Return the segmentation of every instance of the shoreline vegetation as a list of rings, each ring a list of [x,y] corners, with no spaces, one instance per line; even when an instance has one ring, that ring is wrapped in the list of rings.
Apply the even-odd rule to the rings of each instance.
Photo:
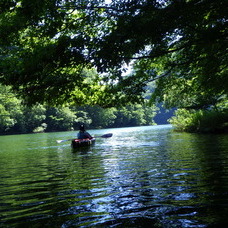
[[[8,109],[5,105],[4,110],[4,115],[2,115],[4,109],[0,110],[0,135],[22,134],[31,133],[53,132],[62,131],[78,130],[78,126],[82,123],[85,124],[87,129],[115,128],[122,127],[156,125],[153,119],[158,109],[154,106],[150,107],[138,104],[136,105],[129,105],[124,107],[114,108],[109,108],[105,109],[98,106],[64,107],[48,107],[40,104],[32,107],[23,106],[20,102],[18,105],[14,104],[14,109]]]
[[[228,110],[197,110],[193,110],[179,109],[175,111],[175,116],[172,117],[167,121],[174,126],[176,132],[177,131],[183,132],[198,133],[228,133]]]
[[[201,109],[197,110],[180,108],[167,110],[161,104],[157,106],[154,105],[148,106],[148,104],[132,104],[120,107],[104,108],[97,106],[88,106],[90,105],[79,106],[51,107],[46,105],[38,104],[31,106],[26,106],[22,100],[17,98],[16,94],[11,91],[9,87],[4,86],[0,84],[0,135],[7,135],[32,133],[51,132],[77,130],[80,123],[84,123],[87,129],[116,128],[123,127],[143,126],[167,124],[172,124],[175,131],[197,133],[228,133],[228,105],[225,99],[216,105],[206,109]]]
[[[173,130],[177,132],[197,133],[206,134],[228,134],[228,110],[224,110],[219,112],[218,110],[195,110],[177,109],[172,117],[168,119],[166,124],[170,124],[174,127]],[[55,128],[46,130],[47,128],[47,124],[43,123],[38,127],[37,127],[32,131],[31,129],[27,131],[21,131],[21,129],[18,131],[10,131],[0,132],[0,136],[9,135],[29,134],[34,133],[34,134],[39,133],[43,133],[63,131],[74,131],[78,129],[72,127],[78,125],[78,122],[74,123],[70,122],[71,128],[53,129]],[[114,118],[111,125],[105,125],[104,127],[100,126],[96,126],[96,124],[91,124],[91,120],[89,117],[89,122],[87,122],[88,129],[115,128],[128,127],[141,126],[145,126],[160,125],[165,123],[160,123],[158,124],[154,122],[156,115],[157,114],[153,113],[153,120],[150,122],[140,122],[140,119],[137,126],[135,120],[137,119],[130,119],[124,124],[123,122],[122,126],[116,126]],[[83,121],[86,122],[86,120]]]
[[[7,135],[32,133],[51,132],[77,130],[80,123],[84,123],[87,129],[116,128],[123,127],[143,126],[167,124],[169,123],[173,125],[175,131],[198,133],[228,133],[228,105],[225,99],[215,106],[211,106],[206,109],[201,109],[197,110],[180,108],[167,110],[161,104],[157,106],[153,105],[149,106],[146,101],[145,104],[130,104],[125,106],[108,108],[103,108],[99,106],[92,106],[88,105],[80,106],[51,107],[46,105],[38,104],[31,106],[26,106],[22,100],[18,98],[15,93],[11,92],[10,87],[7,87],[0,84],[0,135]]]

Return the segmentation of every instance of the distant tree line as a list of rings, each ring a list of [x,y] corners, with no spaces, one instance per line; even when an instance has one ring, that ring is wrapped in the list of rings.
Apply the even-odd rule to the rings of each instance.
[[[0,134],[28,133],[37,132],[65,131],[78,129],[79,124],[84,123],[87,128],[99,128],[122,127],[132,126],[151,125],[155,124],[153,119],[156,114],[156,110],[155,106],[150,107],[145,105],[138,104],[132,105],[128,105],[124,107],[114,108],[107,108],[105,109],[99,106],[78,106],[52,107],[39,104],[34,105],[31,107],[24,104],[22,100],[18,99],[10,90],[10,87],[0,85]]]

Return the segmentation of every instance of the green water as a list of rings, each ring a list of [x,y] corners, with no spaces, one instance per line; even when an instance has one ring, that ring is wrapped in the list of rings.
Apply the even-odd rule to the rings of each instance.
[[[98,130],[89,131],[93,135],[100,135],[111,132],[114,136],[108,139],[98,138],[95,145],[90,148],[73,151],[70,146],[70,142],[57,144],[56,140],[73,138],[77,132],[67,132],[6,136],[0,136],[0,227],[153,227],[228,227],[228,135],[202,135],[173,132],[170,125],[159,126]]]

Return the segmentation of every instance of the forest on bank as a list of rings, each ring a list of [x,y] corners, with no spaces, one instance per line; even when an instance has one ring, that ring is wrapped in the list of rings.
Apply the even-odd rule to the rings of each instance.
[[[54,0],[2,0],[0,4],[0,85],[11,89],[16,98],[11,98],[19,105],[7,105],[5,96],[1,94],[0,109],[0,115],[3,128],[3,132],[20,125],[22,132],[31,131],[26,123],[31,116],[27,110],[45,111],[40,115],[46,117],[39,124],[34,126],[32,132],[44,129],[48,130],[52,123],[57,126],[65,114],[75,116],[76,120],[87,116],[88,123],[92,128],[99,121],[99,115],[94,120],[92,113],[89,108],[100,109],[104,114],[103,120],[109,118],[110,126],[120,126],[121,118],[126,120],[125,124],[150,124],[151,118],[154,114],[154,107],[163,104],[166,109],[176,108],[175,116],[169,121],[179,130],[194,132],[228,132],[228,126],[228,66],[227,38],[228,32],[227,1],[201,0],[114,0],[110,1],[100,0],[68,0],[64,1]],[[154,86],[150,93],[146,91],[148,84],[153,82]],[[127,120],[138,113],[137,120]],[[95,127],[106,127],[106,124]],[[149,111],[148,121],[146,116]],[[72,124],[66,128],[72,128]]]
[[[136,104],[117,108],[114,107],[105,109],[99,106],[82,106],[60,107],[51,107],[46,105],[38,104],[31,106],[26,105],[12,93],[9,87],[0,85],[0,134],[34,133],[43,132],[61,131],[78,130],[80,124],[84,123],[88,129],[94,128],[126,127],[133,126],[152,125],[156,123],[152,120],[156,114],[158,109],[154,106],[150,107],[147,105]]]

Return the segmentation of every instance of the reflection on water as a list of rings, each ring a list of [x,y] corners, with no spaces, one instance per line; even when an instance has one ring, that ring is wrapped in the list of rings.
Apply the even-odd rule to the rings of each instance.
[[[167,227],[225,227],[228,223],[228,135],[201,135],[181,133],[174,133],[169,125],[163,126],[129,128],[100,130],[95,130],[90,133],[97,135],[112,132],[114,137],[107,139],[98,138],[94,147],[72,151],[68,142],[56,145],[55,140],[72,138],[72,132],[30,135],[8,136],[0,136],[0,227],[17,227],[21,226],[34,227]]]

